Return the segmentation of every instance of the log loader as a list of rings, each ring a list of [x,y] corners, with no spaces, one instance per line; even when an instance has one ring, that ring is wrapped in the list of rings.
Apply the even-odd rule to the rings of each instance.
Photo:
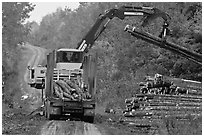
[[[153,20],[159,17],[163,18],[164,21],[162,37],[165,36],[159,41],[159,45],[165,42],[165,37],[168,25],[170,18],[168,14],[159,10],[155,8],[149,7],[141,7],[125,6],[108,10],[103,14],[99,16],[95,23],[86,35],[82,39],[78,44],[77,49],[57,49],[50,53],[47,57],[47,67],[45,85],[46,85],[45,92],[43,98],[45,109],[45,116],[50,119],[57,115],[70,115],[77,116],[82,119],[88,119],[89,122],[93,122],[94,118],[95,110],[95,102],[96,80],[96,73],[97,55],[89,54],[89,51],[92,47],[94,43],[100,35],[105,29],[110,20],[116,17],[122,20],[128,16],[141,16],[145,19],[142,24],[143,27],[149,24]],[[74,91],[71,86],[75,84],[71,83],[72,80],[77,80],[82,81],[78,85],[78,91],[87,92],[90,94],[90,98],[81,98],[75,99],[68,96],[67,90],[62,91],[66,86],[70,91]],[[65,81],[65,85],[61,87],[58,85],[62,85],[63,81]],[[165,49],[170,49],[170,46]],[[140,37],[145,37],[144,35]]]
[[[169,16],[165,13],[156,8],[148,7],[141,7],[125,6],[121,6],[123,7],[111,9],[106,11],[105,14],[101,14],[96,21],[87,34],[82,39],[78,44],[77,49],[68,49],[64,48],[55,50],[47,55],[47,63],[45,96],[43,97],[45,109],[45,116],[49,119],[56,115],[69,115],[76,116],[80,118],[88,121],[93,123],[95,112],[95,104],[96,82],[96,74],[97,54],[92,54],[88,52],[92,47],[94,43],[100,35],[105,29],[110,20],[116,17],[122,20],[128,16],[142,16],[144,19],[143,26],[148,25],[149,21],[158,17],[162,17],[164,20],[168,20]],[[74,97],[69,95],[73,91],[77,89],[79,91],[76,93],[88,92],[90,96],[87,98],[80,98],[74,99]],[[81,81],[80,84],[73,83],[70,81]],[[72,85],[77,85],[78,87],[74,86]],[[75,87],[75,89],[72,88]]]

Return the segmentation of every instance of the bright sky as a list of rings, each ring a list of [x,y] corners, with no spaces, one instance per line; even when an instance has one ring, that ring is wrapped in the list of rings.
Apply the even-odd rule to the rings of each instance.
[[[40,23],[42,19],[42,17],[43,17],[48,14],[51,13],[55,12],[57,8],[61,7],[63,9],[66,7],[68,7],[72,9],[74,9],[78,7],[79,5],[79,3],[77,2],[30,2],[36,5],[33,11],[31,12],[30,13],[30,18],[27,20],[31,22],[33,21],[37,21],[35,22]]]

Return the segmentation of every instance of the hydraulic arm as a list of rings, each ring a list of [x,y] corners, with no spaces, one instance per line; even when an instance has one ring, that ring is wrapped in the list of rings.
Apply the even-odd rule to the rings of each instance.
[[[147,25],[153,20],[159,17],[163,18],[165,23],[168,24],[169,24],[170,18],[168,14],[159,10],[159,9],[151,7],[141,7],[125,6],[121,6],[123,7],[108,10],[104,13],[106,14],[99,15],[99,18],[97,19],[95,23],[89,31],[85,36],[78,44],[78,45],[77,49],[81,50],[85,52],[89,52],[88,51],[93,45],[95,41],[105,29],[107,25],[110,21],[112,19],[115,17],[116,17],[122,20],[126,17],[129,16],[143,16],[144,19],[142,25],[143,27]]]
[[[202,65],[202,55],[200,54],[189,50],[174,43],[166,41],[166,30],[163,30],[162,38],[161,36],[160,38],[146,32],[141,32],[137,31],[134,27],[132,27],[129,25],[127,25],[124,30],[128,32],[133,36],[139,38],[148,42],[152,44],[154,44],[160,47],[171,51],[178,54],[199,64]]]

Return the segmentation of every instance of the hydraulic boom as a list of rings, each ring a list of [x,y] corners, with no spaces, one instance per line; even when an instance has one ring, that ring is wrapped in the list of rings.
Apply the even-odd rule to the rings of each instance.
[[[189,50],[174,43],[166,41],[166,33],[164,32],[163,36],[160,38],[146,32],[140,32],[135,29],[136,28],[129,25],[127,25],[124,30],[128,32],[133,36],[139,38],[148,42],[156,45],[160,47],[171,51],[180,55],[201,65],[202,65],[202,55],[200,54]]]
[[[89,52],[88,51],[93,45],[95,41],[105,29],[107,25],[110,21],[112,19],[115,17],[116,17],[122,20],[126,17],[129,16],[143,16],[144,19],[142,25],[143,27],[147,25],[153,20],[159,17],[163,18],[165,23],[168,24],[169,24],[170,18],[168,14],[159,10],[159,9],[151,7],[141,7],[125,6],[121,6],[123,7],[108,10],[104,13],[106,14],[99,15],[99,18],[98,18],[93,26],[85,36],[78,44],[78,45],[77,49],[81,50],[85,52]]]

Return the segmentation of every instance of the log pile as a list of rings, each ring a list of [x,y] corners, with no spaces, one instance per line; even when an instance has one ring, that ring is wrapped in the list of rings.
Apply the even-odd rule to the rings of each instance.
[[[144,109],[147,103],[146,104],[147,98],[145,97],[140,97],[134,96],[136,97],[132,97],[125,100],[126,106],[126,108],[123,112],[124,116],[132,116],[141,115],[141,113],[138,113],[139,111]],[[146,115],[149,115],[149,113],[146,113],[142,116]],[[143,112],[142,113],[143,115]]]
[[[185,112],[185,115],[188,111],[190,114],[194,114],[201,113],[202,111],[202,97],[198,96],[184,95],[186,96],[176,95],[166,95],[168,94],[162,95],[150,95],[153,97],[148,97],[151,96],[147,94],[143,96],[140,94],[136,94],[135,97],[132,97],[125,100],[126,105],[126,109],[123,111],[123,115],[126,117],[138,117],[139,115],[148,116],[155,114],[153,115],[155,116],[160,115],[166,112],[170,113],[171,112],[175,112],[175,114],[179,114],[180,113]]]
[[[89,92],[88,91],[87,87],[82,87],[80,83],[76,80],[70,80],[67,79],[63,80],[59,80],[55,82],[53,82],[53,91],[55,96],[59,98],[65,100],[63,101],[68,101],[75,100],[73,101],[84,100],[91,99],[91,96]]]
[[[124,104],[125,102],[126,107],[123,112],[123,116],[124,116],[120,122],[129,126],[131,125],[135,127],[136,125],[139,127],[145,127],[145,128],[149,126],[151,130],[155,131],[155,129],[160,129],[167,126],[162,124],[162,122],[170,118],[180,123],[188,121],[202,116],[202,96],[196,94],[192,94],[185,88],[181,88],[177,86],[172,82],[163,80],[164,79],[160,77],[156,76],[152,79],[147,79],[146,82],[139,83],[141,93],[133,95],[135,96],[130,98],[125,99]]]
[[[140,82],[139,84],[140,88],[140,92],[146,94],[146,93],[161,94],[171,94],[178,95],[185,94],[189,94],[189,90],[188,90],[185,88],[180,87],[173,83],[173,81],[165,80],[164,80],[162,75],[158,74],[155,74],[154,78],[148,77],[145,79],[145,82]]]

